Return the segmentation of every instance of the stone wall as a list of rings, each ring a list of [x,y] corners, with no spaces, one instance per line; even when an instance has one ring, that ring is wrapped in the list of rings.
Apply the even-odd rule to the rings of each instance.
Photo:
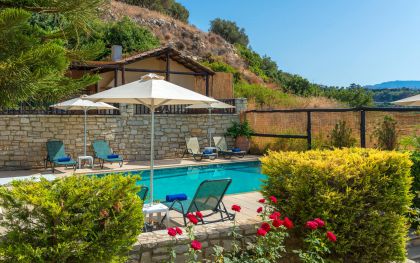
[[[185,232],[185,228],[182,228],[184,233],[175,239],[169,236],[165,230],[144,233],[140,235],[131,252],[128,263],[135,263],[168,262],[169,256],[169,252],[173,247],[177,255],[176,262],[186,262],[186,252],[188,251],[191,241],[187,236]],[[214,253],[213,249],[215,245],[221,246],[225,250],[230,251],[232,244],[232,238],[230,234],[233,228],[233,222],[229,221],[214,223],[205,225],[195,226],[194,231],[196,237],[202,244],[202,253],[200,253],[200,258],[211,259]],[[240,233],[243,237],[240,242],[243,247],[248,242],[254,241],[257,227],[260,222],[252,219],[237,220],[237,233]]]
[[[0,120],[0,169],[32,168],[44,166],[43,161],[46,155],[46,141],[50,139],[60,139],[65,143],[66,151],[75,158],[83,153],[83,115],[1,115]],[[92,155],[91,142],[95,139],[105,139],[109,142],[113,150],[122,155],[125,160],[148,160],[150,153],[150,115],[132,115],[132,107],[123,108],[120,115],[94,115],[88,116],[87,126],[88,134],[87,138],[88,155]],[[208,114],[200,115],[155,115],[156,130],[155,149],[156,159],[173,158],[180,156],[185,148],[185,137],[194,136],[198,137],[202,148],[208,145],[207,133],[208,127]],[[238,114],[212,114],[212,135],[223,135],[230,126],[232,121],[239,121]]]

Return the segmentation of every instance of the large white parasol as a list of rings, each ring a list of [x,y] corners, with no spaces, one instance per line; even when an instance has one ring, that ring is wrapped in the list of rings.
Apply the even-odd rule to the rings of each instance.
[[[141,80],[122,85],[87,97],[87,99],[97,102],[122,103],[133,104],[142,104],[149,108],[151,113],[151,141],[150,164],[150,194],[151,202],[153,205],[153,186],[154,164],[154,115],[155,109],[161,106],[166,105],[199,104],[217,102],[215,100],[172,83],[164,80],[164,78],[155,74],[149,74],[142,77]]]
[[[59,109],[68,110],[83,110],[84,112],[84,156],[88,155],[87,154],[86,146],[87,144],[86,140],[87,134],[87,129],[86,125],[87,117],[87,111],[91,110],[108,109],[118,109],[118,108],[103,102],[98,102],[96,103],[89,100],[86,100],[87,95],[83,95],[78,98],[76,98],[56,104],[49,106],[51,107]]]
[[[418,95],[412,96],[407,98],[392,102],[394,104],[405,106],[420,106],[420,94],[416,94]]]
[[[222,109],[235,108],[235,106],[218,101],[208,104],[197,104],[188,106],[187,109],[208,109],[209,113],[209,127],[208,131],[209,141],[209,145],[211,148],[212,140],[211,132],[212,114],[212,110],[215,109]]]

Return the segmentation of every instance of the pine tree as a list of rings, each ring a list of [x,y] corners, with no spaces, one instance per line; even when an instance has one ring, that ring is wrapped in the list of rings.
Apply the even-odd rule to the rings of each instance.
[[[80,34],[86,34],[92,30],[90,26],[94,20],[100,7],[104,4],[105,0],[68,0],[64,1],[46,0],[0,0],[0,63],[0,107],[13,107],[24,101],[43,102],[54,102],[76,93],[83,88],[94,83],[98,80],[97,76],[86,75],[78,79],[73,79],[65,76],[72,59],[77,59],[81,60],[96,56],[101,43],[85,45],[78,43]],[[77,43],[69,45],[70,40]]]

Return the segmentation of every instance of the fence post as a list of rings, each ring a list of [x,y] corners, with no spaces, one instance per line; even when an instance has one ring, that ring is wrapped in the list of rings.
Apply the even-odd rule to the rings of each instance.
[[[365,110],[362,109],[360,112],[360,140],[361,146],[362,148],[366,148],[366,119]]]
[[[311,150],[312,146],[310,145],[312,145],[312,141],[311,126],[311,111],[307,111],[307,136],[308,150]]]

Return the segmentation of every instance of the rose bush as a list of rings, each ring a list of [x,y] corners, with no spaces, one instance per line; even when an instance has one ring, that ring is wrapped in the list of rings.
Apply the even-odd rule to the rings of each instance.
[[[297,225],[297,229],[293,234],[297,240],[307,239],[307,234],[325,240],[326,234],[317,234],[309,231],[319,230],[319,224],[306,223],[310,221],[317,223],[316,217],[321,217],[326,226],[336,235],[328,234],[329,240],[338,240],[331,250],[330,259],[347,262],[381,262],[404,261],[406,253],[405,246],[408,229],[406,214],[411,202],[412,196],[410,189],[412,178],[410,174],[411,163],[409,153],[352,148],[327,151],[316,150],[303,152],[269,152],[262,160],[262,172],[268,176],[263,187],[263,193],[265,197],[277,196],[277,204],[273,204],[276,210],[291,217]],[[296,249],[307,250],[308,244],[317,240],[309,238],[307,242],[302,243],[296,242]]]

